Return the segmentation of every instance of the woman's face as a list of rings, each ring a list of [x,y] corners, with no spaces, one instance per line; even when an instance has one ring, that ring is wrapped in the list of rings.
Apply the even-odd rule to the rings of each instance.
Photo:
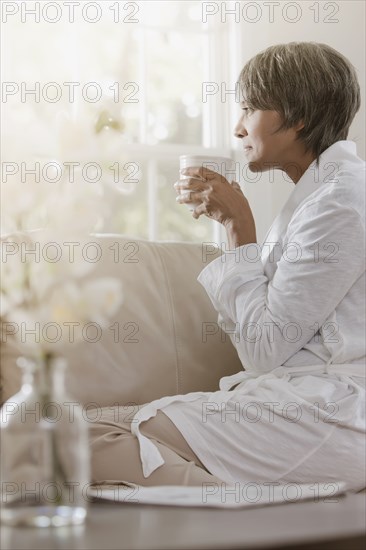
[[[295,128],[285,129],[277,133],[274,132],[280,127],[282,120],[278,112],[270,110],[255,110],[249,109],[245,101],[240,104],[243,112],[235,128],[235,136],[241,138],[245,156],[251,171],[256,172],[268,171],[271,168],[278,168],[283,169],[288,163],[295,163],[299,155],[299,141],[296,141],[297,131],[304,125],[300,124]]]

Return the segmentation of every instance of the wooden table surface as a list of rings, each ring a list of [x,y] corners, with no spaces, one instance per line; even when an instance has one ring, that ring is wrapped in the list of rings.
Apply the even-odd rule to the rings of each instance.
[[[90,505],[87,521],[83,526],[63,528],[13,528],[1,526],[1,550],[49,550],[53,549],[72,550],[118,550],[131,549],[181,550],[269,548],[317,548],[337,550],[365,549],[366,509],[366,493],[339,495],[336,502],[309,501],[231,510],[226,509],[190,508],[99,502]]]

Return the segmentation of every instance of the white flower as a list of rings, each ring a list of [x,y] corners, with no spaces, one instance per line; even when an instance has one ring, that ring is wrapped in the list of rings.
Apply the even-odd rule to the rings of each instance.
[[[90,244],[89,240],[79,239],[71,250],[53,239],[53,234],[45,230],[2,240],[1,246],[2,255],[1,270],[1,317],[7,324],[9,335],[13,334],[20,343],[25,353],[32,356],[56,351],[68,343],[72,344],[81,340],[83,336],[83,327],[90,322],[98,323],[101,329],[108,325],[108,319],[116,313],[122,302],[122,285],[119,280],[107,277],[91,279],[95,263],[88,262],[83,251],[83,244]],[[57,262],[50,261],[46,253],[61,253]]]
[[[50,192],[49,187],[43,182],[32,182],[28,181],[23,183],[19,179],[9,178],[0,185],[1,191],[0,197],[2,205],[6,206],[2,208],[1,215],[1,236],[5,236],[20,230],[20,231],[38,228],[44,225],[46,216],[45,203],[45,199]]]
[[[109,318],[116,313],[122,302],[122,293],[120,281],[110,278],[104,278],[80,283],[70,282],[55,287],[47,300],[30,309],[18,307],[8,312],[3,328],[8,335],[13,334],[29,356],[38,356],[47,352],[52,353],[64,349],[64,345],[75,344],[83,339],[83,330],[86,324],[92,322],[98,325],[100,330],[107,327]]]
[[[12,304],[10,299],[1,290],[0,295],[0,318],[2,318],[6,316],[11,310]]]
[[[1,317],[6,316],[7,311],[13,307],[17,306],[25,300],[27,289],[26,281],[27,277],[27,267],[26,263],[22,261],[19,241],[11,239],[5,239],[1,241],[0,258],[1,263],[0,267],[1,293]]]
[[[88,304],[88,316],[103,327],[107,326],[108,318],[112,317],[118,310],[123,300],[122,285],[118,279],[105,277],[89,281],[86,282],[83,287],[83,295],[85,303]]]
[[[20,308],[13,308],[7,315],[5,320],[2,324],[2,333],[3,342],[6,343],[9,337],[11,338],[15,337],[22,349],[22,354],[32,357],[38,357],[48,349],[45,345],[44,336],[47,335],[47,329],[41,318],[39,308],[28,309],[19,307]],[[56,345],[53,345],[53,351]]]
[[[66,115],[61,114],[57,119],[54,127],[41,132],[32,132],[42,137],[36,143],[22,137],[19,148],[13,135],[3,157],[9,163],[13,163],[14,174],[1,185],[1,202],[6,205],[1,215],[1,235],[6,237],[1,241],[1,280],[0,295],[1,301],[0,318],[21,344],[25,353],[36,356],[63,348],[68,342],[73,343],[81,340],[83,326],[90,322],[100,323],[101,328],[108,326],[108,319],[116,313],[123,301],[121,281],[109,277],[92,279],[92,272],[96,265],[85,253],[84,247],[91,242],[90,233],[98,231],[103,227],[103,220],[109,217],[113,205],[108,203],[104,194],[104,187],[108,178],[93,178],[93,171],[83,172],[83,163],[112,164],[116,159],[121,160],[120,135],[103,132],[95,134],[94,121],[73,121]],[[22,183],[21,164],[25,164],[26,168],[34,167],[36,162],[40,162],[40,178],[28,177]],[[78,162],[72,178],[64,164]],[[51,170],[44,174],[42,168],[48,162]],[[76,325],[72,329],[72,340],[70,336],[70,325]],[[61,177],[56,178],[60,167]]]
[[[66,323],[85,323],[88,319],[86,304],[84,302],[82,288],[74,282],[67,282],[66,284],[58,286],[52,291],[48,301],[43,310],[43,314],[47,317],[48,320],[59,324]]]
[[[81,174],[75,171],[75,180],[73,183],[66,181],[56,187],[53,193],[48,195],[45,199],[45,205],[49,215],[47,221],[47,228],[60,238],[66,240],[70,238],[88,234],[94,231],[98,231],[102,229],[102,220],[107,217],[109,212],[108,205],[103,198],[103,190],[100,184],[96,182],[92,183],[82,179]]]

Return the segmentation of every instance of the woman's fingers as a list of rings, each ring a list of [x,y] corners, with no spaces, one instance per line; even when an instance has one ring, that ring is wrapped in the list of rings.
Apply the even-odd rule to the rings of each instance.
[[[190,191],[185,191],[184,193],[180,194],[176,197],[176,202],[180,203],[191,202],[191,195]]]
[[[185,203],[194,202],[198,194],[198,198],[202,198],[201,197],[200,193],[197,193],[191,190],[183,190],[181,194],[180,194],[176,197],[176,201],[179,203]]]
[[[208,211],[208,206],[206,203],[202,203],[194,209],[192,213],[193,218],[197,219],[203,214],[204,214],[209,217],[211,217],[211,214],[209,210]]]
[[[177,195],[176,200],[179,203],[185,203],[194,202],[198,199],[201,199],[201,194],[204,190],[202,187],[202,181],[192,178],[187,179],[179,180],[174,184],[174,186]]]
[[[198,203],[192,213],[193,218],[197,219],[203,214],[212,219],[215,219],[220,222],[224,219],[227,219],[232,209],[230,203],[234,202],[236,208],[236,196],[238,191],[242,194],[240,186],[236,181],[231,184],[221,175],[208,169],[204,169],[200,168],[191,168],[180,172],[188,177],[178,180],[174,185],[177,194],[176,201],[181,204]],[[228,201],[228,205],[224,204]]]
[[[221,178],[222,176],[218,173],[212,170],[207,167],[201,166],[197,167],[191,167],[183,169],[180,172],[182,175],[187,176],[195,177],[201,181],[205,181],[211,179],[216,179],[217,177]]]
[[[174,182],[174,187],[178,192],[181,190],[190,189],[196,191],[203,190],[202,184],[203,182],[202,180],[198,180],[194,178],[188,178],[179,180],[175,183]]]

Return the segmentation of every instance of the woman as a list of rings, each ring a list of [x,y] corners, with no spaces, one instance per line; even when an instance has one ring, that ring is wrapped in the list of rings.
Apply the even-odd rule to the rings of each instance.
[[[347,140],[350,125],[360,106],[360,91],[354,67],[341,54],[324,44],[300,42],[273,46],[258,54],[245,65],[239,77],[243,112],[234,133],[242,142],[249,168],[254,172],[276,169],[283,170],[294,182],[295,188],[267,234],[263,247],[257,244],[255,225],[250,207],[238,184],[231,185],[213,171],[196,168],[187,169],[188,180],[180,180],[177,190],[190,188],[190,199],[179,197],[180,202],[200,202],[192,217],[206,215],[225,225],[229,245],[224,254],[207,265],[198,278],[218,312],[222,328],[229,333],[245,370],[220,380],[220,390],[163,398],[141,407],[137,414],[125,407],[103,410],[102,419],[91,427],[93,481],[121,480],[146,485],[199,485],[203,483],[290,482],[346,483],[347,489],[356,490],[365,488],[365,271],[364,248],[365,220],[364,163],[357,155],[355,143]]]

